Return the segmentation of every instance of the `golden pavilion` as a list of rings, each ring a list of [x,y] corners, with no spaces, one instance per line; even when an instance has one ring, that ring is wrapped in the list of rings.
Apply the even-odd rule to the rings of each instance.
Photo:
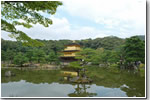
[[[62,53],[61,60],[64,62],[70,62],[78,60],[74,58],[78,55],[75,54],[80,51],[81,47],[80,49],[81,46],[79,44],[73,43],[71,44],[65,45],[65,48],[63,52],[62,50],[63,55]]]

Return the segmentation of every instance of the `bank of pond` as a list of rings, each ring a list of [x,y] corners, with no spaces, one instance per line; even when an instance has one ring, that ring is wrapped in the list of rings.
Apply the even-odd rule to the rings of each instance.
[[[27,70],[14,69],[6,68],[1,70],[2,76],[1,80],[2,82],[1,86],[2,92],[2,97],[144,97],[145,95],[145,76],[141,74],[143,73],[133,71],[131,70],[119,70],[115,71],[107,68],[102,68],[94,66],[89,66],[87,67],[86,76],[88,76],[91,80],[92,78],[92,83],[81,83],[83,84],[70,82],[64,80],[64,75],[61,73],[67,71],[63,69],[53,70],[31,70],[27,69]],[[11,77],[6,77],[5,74],[8,71],[12,71],[10,72],[15,73],[15,75]]]

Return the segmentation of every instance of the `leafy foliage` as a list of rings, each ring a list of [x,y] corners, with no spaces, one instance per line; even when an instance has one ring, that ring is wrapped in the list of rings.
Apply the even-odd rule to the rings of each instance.
[[[125,55],[126,55],[125,58],[127,62],[131,62],[142,61],[144,64],[145,60],[145,46],[144,41],[140,40],[137,36],[132,36],[134,37],[128,38],[126,39],[125,46],[124,45]]]
[[[71,62],[69,65],[69,67],[76,71],[78,73],[78,77],[80,74],[79,74],[81,70],[82,69],[84,68],[81,66],[79,61],[73,61],[75,62]]]
[[[42,15],[41,12],[43,13],[50,14],[55,14],[56,10],[58,6],[62,5],[62,2],[58,1],[40,1],[36,2],[32,1],[2,1],[1,4],[2,8],[1,9],[1,18],[2,16],[1,23],[1,29],[4,31],[10,32],[11,34],[10,38],[11,37],[16,38],[16,40],[23,42],[24,45],[35,46],[40,46],[44,45],[40,42],[32,39],[23,32],[16,29],[15,26],[20,25],[24,26],[26,28],[31,28],[33,24],[37,24],[38,23],[46,27],[48,27],[51,23],[52,25],[52,20]]]
[[[28,61],[28,58],[23,55],[22,53],[18,53],[14,58],[14,64],[21,66]]]
[[[55,54],[53,50],[52,52],[50,52],[47,58],[47,61],[51,63],[54,62],[59,63],[59,60],[58,55]]]
[[[69,66],[76,70],[81,70],[83,68],[79,65],[81,64],[77,61],[73,61],[75,62],[71,62]]]
[[[81,40],[80,42],[80,40],[76,42],[83,46],[83,48],[90,48],[94,49],[103,48],[107,50],[112,50],[117,48],[124,43],[124,39],[119,38],[114,36],[110,36],[102,38],[98,38],[91,40],[93,39],[89,39]]]
[[[39,49],[35,49],[33,54],[33,58],[36,62],[41,63],[41,62],[45,62],[45,52],[44,51]]]
[[[83,65],[81,66],[88,65],[89,63],[89,62],[93,65],[100,65],[101,64],[105,66],[110,66],[110,67],[117,64],[124,64],[124,62],[129,62],[142,61],[143,64],[145,60],[145,52],[144,45],[145,42],[141,40],[138,37],[135,36],[135,37],[128,38],[125,40],[118,39],[120,40],[114,40],[114,42],[121,40],[122,41],[126,41],[115,47],[116,46],[113,47],[114,49],[109,48],[109,46],[103,46],[97,45],[99,48],[94,49],[91,47],[88,46],[92,45],[94,46],[93,41],[97,40],[95,39],[88,41],[86,39],[86,41],[89,45],[84,44],[83,40],[79,41],[79,40],[75,42],[81,43],[82,49],[79,53],[76,54],[79,55],[75,58],[82,60],[83,61],[79,63]],[[1,44],[2,61],[11,61],[15,58],[13,57],[20,52],[25,56],[27,57],[30,63],[34,62],[35,63],[51,63],[59,64],[60,61],[59,56],[61,51],[64,50],[64,45],[66,45],[72,43],[72,41],[70,40],[58,40],[60,41],[54,40],[36,40],[41,42],[46,45],[40,47],[36,47],[22,46],[22,43],[17,41],[10,41],[1,39],[2,45]],[[107,37],[108,41],[112,41],[112,38],[108,38]],[[108,43],[106,44],[112,45],[112,43]],[[74,64],[72,65],[78,66],[78,64]]]
[[[26,52],[26,56],[29,60],[29,62],[35,61],[34,60],[34,56],[33,58],[34,54],[33,56],[34,52],[34,50],[30,49]]]
[[[94,50],[90,48],[85,48],[87,49],[83,49],[78,53],[76,54],[79,55],[75,58],[80,59],[82,59],[82,62],[85,64],[91,61],[93,56],[94,56],[95,52]]]

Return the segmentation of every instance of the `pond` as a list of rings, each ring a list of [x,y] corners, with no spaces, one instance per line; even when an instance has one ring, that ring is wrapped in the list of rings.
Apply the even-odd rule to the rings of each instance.
[[[60,70],[22,70],[12,69],[10,70],[16,74],[16,76],[10,77],[5,77],[4,74],[9,69],[2,69],[2,73],[1,96],[4,97],[144,97],[145,95],[145,77],[142,76],[138,73],[129,72],[125,71],[121,71],[116,73],[108,71],[108,70],[100,68],[98,68],[94,74],[87,73],[89,74],[88,76],[93,79],[93,83],[91,84],[77,84],[73,83],[65,82],[61,80],[61,75]],[[99,74],[98,75],[97,77],[95,73]]]

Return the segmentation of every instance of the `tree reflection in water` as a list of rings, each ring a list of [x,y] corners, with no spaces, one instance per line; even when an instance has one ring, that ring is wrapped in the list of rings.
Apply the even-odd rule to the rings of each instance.
[[[76,86],[78,87],[75,87],[75,91],[72,93],[68,94],[69,97],[92,97],[97,95],[97,93],[93,93],[87,92],[87,89],[90,88],[90,85],[82,84],[77,84]]]
[[[100,68],[95,68],[95,69],[91,67],[91,71],[89,71],[93,73],[89,73],[87,74],[91,75],[91,79],[93,79],[93,83],[88,85],[89,84],[76,84],[74,89],[72,88],[66,95],[70,96],[71,97],[86,97],[99,96],[104,95],[100,93],[104,91],[97,91],[93,93],[92,93],[88,91],[91,90],[93,84],[96,84],[96,88],[92,89],[94,90],[102,86],[102,87],[111,89],[116,88],[120,88],[120,90],[125,92],[128,97],[144,97],[145,95],[145,77],[140,76],[139,74],[135,74],[132,72],[123,71],[118,73],[109,72],[108,70]],[[12,72],[16,74],[16,76],[12,77],[5,77],[5,72],[9,70],[7,69],[2,69],[1,74],[1,83],[18,82],[21,80],[25,80],[27,82],[32,83],[38,85],[45,83],[51,84],[54,83],[59,83],[58,85],[59,87],[59,84],[68,84],[72,86],[72,84],[70,83],[66,83],[60,80],[61,75],[60,70],[25,70],[11,69]],[[17,89],[19,87],[12,87]],[[61,91],[61,88],[60,90],[57,91]],[[120,96],[119,93],[118,95]]]

